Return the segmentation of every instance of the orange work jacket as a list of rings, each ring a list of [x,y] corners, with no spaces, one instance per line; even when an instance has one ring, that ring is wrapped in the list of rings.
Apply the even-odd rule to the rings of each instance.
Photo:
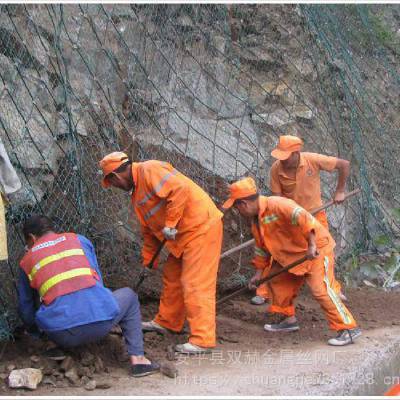
[[[307,253],[308,247],[308,237],[312,229],[315,233],[317,249],[332,249],[336,246],[334,240],[327,229],[322,226],[313,216],[293,201],[284,197],[272,196],[268,197],[260,196],[259,201],[260,208],[257,223],[254,222],[252,228],[253,233],[259,231],[255,236],[256,242],[256,257],[257,255],[257,249],[261,250],[258,256],[252,261],[256,268],[265,268],[269,259],[269,254],[281,265],[284,267],[302,257]],[[293,268],[290,272],[300,274],[304,273],[306,266],[302,264],[298,267]]]
[[[171,253],[178,258],[182,255],[185,245],[195,237],[206,232],[212,224],[221,219],[223,214],[218,209],[206,192],[190,179],[175,169],[168,163],[155,160],[150,160],[132,164],[132,174],[135,186],[131,199],[136,214],[141,225],[144,241],[142,252],[144,266],[149,262],[163,238],[162,230],[165,226],[179,230],[175,240],[168,240],[166,246]]]

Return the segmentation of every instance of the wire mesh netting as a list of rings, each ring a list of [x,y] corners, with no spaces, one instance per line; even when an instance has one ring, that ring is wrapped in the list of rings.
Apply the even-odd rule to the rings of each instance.
[[[352,171],[348,189],[362,187],[361,195],[327,212],[337,244],[337,253],[343,258],[364,250],[374,250],[378,239],[391,241],[398,233],[399,225],[391,210],[399,206],[399,85],[398,40],[390,25],[391,18],[399,17],[398,6],[270,5],[77,5],[0,5],[0,136],[23,184],[23,189],[13,196],[7,215],[9,243],[9,261],[1,266],[1,302],[0,337],[6,337],[17,321],[15,305],[18,262],[24,250],[20,226],[28,215],[40,212],[52,217],[60,230],[72,230],[87,236],[95,243],[100,264],[108,284],[118,286],[139,263],[140,233],[126,195],[100,188],[98,160],[110,151],[125,150],[136,160],[159,159],[168,161],[203,187],[218,204],[223,200],[225,182],[250,174],[255,177],[262,191],[268,194],[268,173],[273,160],[269,154],[281,133],[295,134],[303,137],[307,150],[341,157],[352,161]],[[247,250],[233,256],[223,265],[219,285],[230,288],[245,281],[249,254]],[[224,249],[249,239],[249,229],[238,216],[226,217]],[[334,190],[336,180],[334,174],[322,174],[324,200],[329,200]]]

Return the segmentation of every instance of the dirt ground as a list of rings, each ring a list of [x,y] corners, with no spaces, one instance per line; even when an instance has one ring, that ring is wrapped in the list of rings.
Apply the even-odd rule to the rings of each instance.
[[[50,365],[40,354],[44,350],[46,342],[33,340],[25,335],[3,346],[0,362],[1,395],[209,395],[326,395],[381,394],[388,381],[383,382],[382,368],[396,357],[392,379],[399,379],[400,367],[400,317],[400,292],[387,293],[373,288],[349,289],[346,294],[349,299],[347,303],[363,330],[363,335],[355,344],[341,348],[326,345],[326,341],[333,333],[329,331],[322,312],[306,290],[300,295],[297,304],[297,314],[301,329],[297,332],[282,334],[265,332],[262,328],[266,315],[264,306],[253,306],[248,303],[251,294],[232,301],[219,309],[217,319],[218,347],[212,354],[192,357],[181,356],[172,361],[167,361],[167,348],[172,344],[185,342],[187,334],[161,336],[155,333],[146,333],[145,346],[147,356],[162,363],[172,363],[178,371],[178,376],[174,378],[159,374],[139,379],[128,377],[128,367],[121,337],[117,334],[110,335],[100,344],[91,346],[87,349],[74,351],[71,356],[80,378],[73,383],[67,378],[58,361]],[[43,368],[45,378],[36,391],[8,389],[5,376],[12,367],[21,368],[30,366]],[[143,320],[152,317],[157,309],[157,303],[142,304]],[[89,392],[83,388],[89,379],[97,381],[97,388]],[[86,360],[92,354],[92,364]]]

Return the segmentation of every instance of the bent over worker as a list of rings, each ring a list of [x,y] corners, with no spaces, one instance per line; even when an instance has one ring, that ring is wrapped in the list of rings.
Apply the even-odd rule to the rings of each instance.
[[[159,371],[159,364],[150,362],[144,355],[140,308],[137,295],[129,288],[122,288],[112,292],[103,286],[101,274],[93,246],[89,240],[83,236],[73,233],[55,233],[52,221],[45,216],[37,215],[25,221],[23,232],[28,250],[20,262],[21,272],[18,287],[19,312],[28,332],[32,333],[42,331],[54,342],[62,348],[71,348],[100,340],[108,334],[115,325],[120,324],[131,362],[131,374],[135,377],[145,376]],[[59,348],[46,355],[57,360]],[[37,293],[40,297],[40,306],[36,309],[36,301]]]
[[[115,187],[132,193],[132,206],[141,225],[144,241],[142,252],[144,267],[148,264],[162,241],[166,239],[166,246],[170,253],[163,269],[163,286],[158,313],[152,321],[143,323],[143,330],[164,332],[168,330],[175,332],[181,332],[186,318],[190,327],[190,335],[188,343],[176,345],[176,351],[189,354],[209,352],[216,344],[215,300],[217,275],[222,242],[222,215],[208,195],[195,183],[166,162],[151,160],[143,162],[131,162],[126,154],[121,152],[114,152],[103,158],[100,162],[104,177],[102,183],[103,187]]]
[[[320,305],[324,312],[330,328],[338,332],[337,337],[329,339],[328,343],[336,346],[348,344],[361,335],[361,331],[358,327],[352,315],[333,288],[334,278],[334,250],[335,243],[328,230],[319,223],[314,217],[292,200],[275,196],[268,197],[259,195],[255,182],[252,178],[246,178],[231,184],[230,189],[230,198],[224,203],[223,208],[235,207],[241,215],[252,220],[252,230],[255,234],[256,245],[259,250],[258,260],[255,264],[257,271],[251,280],[250,285],[261,278],[263,268],[270,262],[270,257],[274,260],[271,271],[273,273],[307,255],[308,260],[288,271],[282,273],[271,280],[268,285],[272,298],[272,303],[268,311],[274,316],[274,323],[266,324],[263,329],[274,332],[283,331],[294,331],[299,329],[295,314],[294,300],[303,283],[307,283],[313,296]]]
[[[302,152],[304,143],[299,137],[288,135],[282,135],[279,139],[278,145],[270,154],[277,159],[273,164],[270,171],[270,189],[273,196],[281,196],[292,199],[299,205],[308,211],[319,207],[323,204],[321,196],[321,190],[320,171],[325,171],[331,173],[338,170],[337,186],[333,198],[334,202],[340,205],[344,200],[346,183],[350,170],[350,162],[346,160],[338,158],[315,153],[306,152]],[[257,290],[257,297],[252,299],[253,304],[262,304],[268,296],[268,291],[265,285],[261,285]],[[327,229],[329,229],[327,217],[325,210],[317,213],[314,217]],[[334,283],[334,288],[341,298],[345,300],[345,296],[341,293],[341,285],[336,279]],[[270,268],[267,268],[264,275],[268,274]]]

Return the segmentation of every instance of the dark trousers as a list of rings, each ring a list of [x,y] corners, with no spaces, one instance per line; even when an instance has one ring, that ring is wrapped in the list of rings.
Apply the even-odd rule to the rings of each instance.
[[[121,288],[112,293],[120,308],[120,312],[113,320],[103,321],[82,325],[67,329],[58,331],[47,332],[48,338],[61,347],[68,348],[74,347],[98,341],[106,336],[115,325],[119,324],[123,334],[129,355],[144,355],[143,344],[143,336],[142,332],[140,306],[137,294],[129,288]]]

